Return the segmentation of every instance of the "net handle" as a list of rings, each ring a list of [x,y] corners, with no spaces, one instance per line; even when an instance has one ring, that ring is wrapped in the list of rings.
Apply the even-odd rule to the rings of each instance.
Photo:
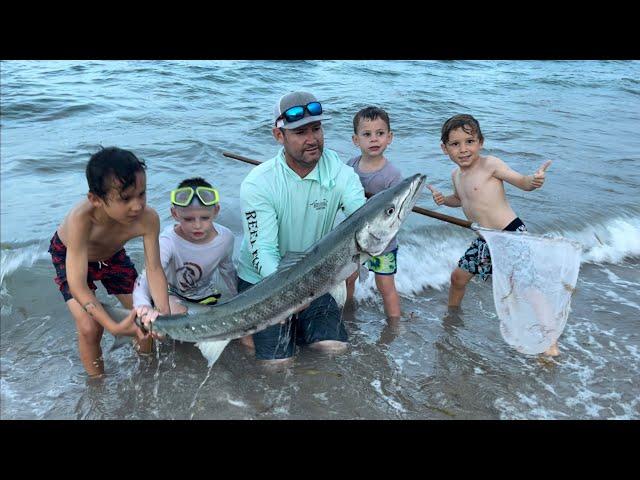
[[[420,207],[414,206],[412,210],[417,213],[466,228],[476,231],[476,225],[469,221],[430,210]],[[262,162],[229,152],[222,152],[223,156],[254,165],[260,165]],[[368,199],[373,195],[367,192],[364,194]]]

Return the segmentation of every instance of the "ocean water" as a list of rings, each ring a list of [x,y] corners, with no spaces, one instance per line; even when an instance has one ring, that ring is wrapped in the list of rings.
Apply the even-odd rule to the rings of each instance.
[[[640,61],[269,61],[0,61],[1,256],[0,271],[0,418],[11,419],[639,419],[640,410]],[[532,173],[547,159],[553,160],[543,189],[528,193],[506,184],[508,200],[533,233],[551,233],[583,244],[583,260],[567,326],[559,342],[561,355],[552,361],[519,354],[501,340],[489,282],[471,281],[460,318],[445,318],[449,274],[475,234],[468,230],[415,214],[406,221],[400,234],[399,269],[396,279],[404,310],[414,315],[395,331],[386,326],[382,304],[371,278],[357,286],[355,312],[345,317],[352,342],[346,354],[329,356],[302,349],[292,367],[267,372],[254,361],[252,354],[233,341],[211,369],[193,344],[164,343],[152,358],[141,358],[128,346],[107,354],[113,339],[106,333],[103,340],[107,377],[98,381],[88,380],[78,356],[74,323],[53,281],[54,273],[47,250],[49,239],[68,210],[87,193],[83,167],[100,145],[131,149],[148,163],[148,203],[159,211],[163,227],[170,223],[168,193],[184,177],[200,175],[220,188],[222,209],[218,221],[232,230],[240,244],[239,185],[252,166],[221,156],[225,150],[262,161],[274,155],[278,147],[270,132],[270,116],[276,99],[295,88],[313,91],[333,118],[324,123],[325,147],[337,150],[345,161],[357,152],[351,141],[352,114],[369,103],[388,110],[395,137],[386,155],[406,176],[420,172],[443,192],[449,192],[452,164],[439,148],[439,132],[443,121],[455,113],[471,113],[480,121],[485,138],[485,153],[496,155],[521,173]],[[427,190],[418,205],[461,218],[462,210],[435,206]],[[134,239],[126,248],[140,270],[143,263],[142,242]],[[101,286],[98,298],[113,304]]]

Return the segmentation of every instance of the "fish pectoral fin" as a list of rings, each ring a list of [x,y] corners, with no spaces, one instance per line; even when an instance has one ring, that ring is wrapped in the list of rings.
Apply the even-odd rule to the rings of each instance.
[[[329,290],[330,295],[332,296],[338,305],[342,309],[346,301],[347,294],[346,285],[346,281],[340,281]]]
[[[195,344],[200,350],[208,362],[208,366],[211,367],[215,363],[230,340],[211,340],[207,341],[202,341]]]
[[[295,265],[305,256],[305,252],[299,252],[289,251],[282,257],[278,266],[278,271],[283,271],[288,269]]]
[[[365,283],[369,275],[369,270],[367,266],[365,265],[359,265],[359,275],[358,280],[359,278],[359,283],[361,284]]]
[[[371,257],[372,256],[365,252],[361,252],[356,256],[354,257],[354,261],[362,265],[366,263]]]
[[[367,264],[368,260],[372,257],[370,255],[364,252],[360,252],[358,255],[354,256],[354,260],[357,264],[358,278],[359,283],[361,284],[365,283],[369,275],[369,270]]]

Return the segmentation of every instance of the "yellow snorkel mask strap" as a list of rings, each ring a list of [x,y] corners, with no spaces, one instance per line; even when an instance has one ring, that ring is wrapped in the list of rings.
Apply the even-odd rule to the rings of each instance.
[[[171,191],[170,199],[172,204],[183,207],[189,206],[196,195],[200,202],[204,206],[212,206],[219,203],[219,194],[216,188],[201,186],[195,188],[191,187],[184,187],[175,189]]]

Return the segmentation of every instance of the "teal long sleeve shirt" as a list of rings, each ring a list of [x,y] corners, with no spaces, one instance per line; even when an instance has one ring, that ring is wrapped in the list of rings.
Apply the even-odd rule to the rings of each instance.
[[[287,165],[282,147],[277,156],[254,168],[241,184],[240,195],[244,235],[239,252],[238,276],[244,280],[254,284],[276,271],[281,258],[289,251],[302,252],[319,240],[333,228],[337,213],[340,209],[348,216],[365,203],[364,191],[359,178],[353,168],[343,163],[336,152],[325,149],[317,165],[306,177],[302,178]]]

